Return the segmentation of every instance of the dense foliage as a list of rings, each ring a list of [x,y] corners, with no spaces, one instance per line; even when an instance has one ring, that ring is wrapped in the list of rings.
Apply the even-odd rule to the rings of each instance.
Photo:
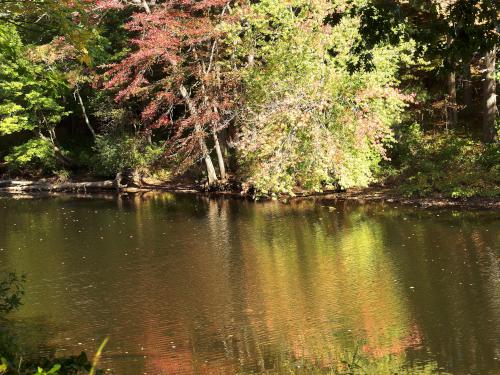
[[[455,198],[478,196],[500,197],[500,147],[495,144],[486,144],[462,135],[453,133],[431,134],[423,132],[416,123],[405,130],[405,136],[402,141],[397,144],[391,152],[394,156],[391,165],[385,165],[382,172],[389,180],[393,179],[404,194],[409,195],[426,196],[436,192]]]
[[[391,139],[391,126],[399,121],[407,98],[396,88],[397,82],[396,73],[407,53],[402,49],[382,44],[373,49],[373,69],[350,72],[349,67],[358,57],[351,54],[350,44],[359,39],[359,20],[347,16],[334,28],[323,22],[334,9],[328,1],[314,1],[262,1],[241,10],[246,23],[233,31],[234,37],[231,41],[237,54],[244,56],[252,54],[255,62],[242,70],[242,78],[244,89],[244,103],[240,116],[238,150],[250,182],[260,191],[289,192],[298,185],[308,190],[320,190],[326,186],[365,186],[372,181],[372,172],[385,153],[384,144]]]
[[[76,1],[4,2],[0,17],[0,153],[2,174],[12,176],[94,176],[111,177],[129,170],[139,175],[180,175],[186,173],[195,180],[203,176],[211,188],[221,187],[230,180],[261,193],[284,193],[364,186],[377,181],[397,181],[414,186],[404,191],[422,194],[438,192],[453,196],[496,195],[498,191],[498,114],[496,102],[496,61],[498,34],[496,1],[486,0],[463,1],[289,0],[232,1],[228,0],[178,0],[164,1],[80,0]]]
[[[30,164],[37,164],[47,169],[54,168],[57,155],[64,164],[64,158],[58,149],[54,137],[54,129],[59,124],[66,113],[62,102],[65,86],[61,73],[44,63],[36,48],[29,50],[25,48],[15,27],[7,24],[0,24],[0,135],[9,135],[19,133],[29,133],[33,134],[26,142],[14,147],[10,153],[4,157],[10,168],[17,169],[23,168]]]

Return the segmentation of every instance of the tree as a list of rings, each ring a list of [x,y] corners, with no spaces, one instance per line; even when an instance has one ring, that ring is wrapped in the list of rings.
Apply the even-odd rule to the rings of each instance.
[[[484,74],[482,99],[483,123],[483,140],[488,143],[493,142],[497,139],[496,120],[498,110],[496,100],[496,79],[495,75],[496,55],[496,45],[499,41],[500,35],[498,32],[498,2],[495,0],[455,0],[449,6],[449,18],[456,28],[456,32],[457,36],[450,48],[449,53],[454,55],[461,59],[465,65],[469,64],[475,53],[484,56]]]
[[[498,111],[496,97],[496,50],[495,46],[491,50],[487,52],[484,58],[485,64],[485,76],[483,86],[483,137],[485,142],[490,143],[498,141],[498,135],[496,127],[496,122]]]
[[[145,0],[141,2],[142,10],[134,13],[131,19],[125,26],[133,36],[130,40],[135,49],[122,61],[109,67],[105,75],[108,79],[104,86],[109,89],[118,89],[115,100],[121,104],[131,100],[141,103],[143,109],[140,117],[149,130],[167,126],[172,131],[168,144],[168,155],[182,159],[178,169],[185,169],[199,158],[204,159],[209,185],[217,184],[218,178],[211,157],[209,134],[212,134],[213,144],[216,149],[221,177],[225,179],[225,167],[217,133],[227,125],[232,103],[231,96],[233,83],[223,75],[218,61],[221,33],[216,26],[227,14],[229,6],[228,0],[179,1],[167,2],[150,6]],[[117,8],[124,7],[123,3],[111,1],[100,6]]]
[[[364,55],[369,57],[370,47],[381,41],[385,41],[396,44],[403,40],[415,40],[417,44],[415,59],[423,56],[426,62],[434,65],[433,71],[446,71],[447,113],[448,124],[453,126],[456,118],[456,72],[464,71],[465,86],[464,91],[464,104],[470,107],[472,101],[470,81],[470,64],[477,54],[494,56],[488,52],[493,51],[499,37],[497,30],[498,13],[496,0],[437,0],[429,1],[417,0],[409,1],[387,0],[373,0],[366,2],[361,2],[353,7],[353,12],[361,17],[360,31],[363,36],[361,43],[356,46],[355,51],[363,51]],[[485,84],[482,97],[483,108],[487,108],[487,100],[492,104],[494,86],[492,81],[487,78],[491,71],[491,59],[490,68],[485,70]],[[485,111],[484,121],[489,129],[494,129],[494,117],[491,112]],[[495,111],[496,105],[489,105],[489,111]]]
[[[5,158],[8,164],[14,169],[31,163],[40,164],[45,168],[51,169],[56,161],[66,165],[71,163],[59,146],[55,132],[55,127],[67,113],[61,103],[61,98],[65,95],[66,86],[63,75],[41,61],[35,49],[27,50],[21,40],[15,26],[0,23],[0,135],[5,135],[23,132],[31,132],[34,136],[24,144],[14,147],[10,155]]]
[[[326,0],[307,1],[303,0],[289,1],[265,0],[241,8],[242,21],[235,24],[231,37],[235,55],[243,62],[251,55],[253,63],[241,66],[244,97],[238,124],[240,128],[238,150],[242,168],[249,183],[262,192],[289,192],[298,185],[306,190],[320,190],[326,187],[366,186],[372,179],[373,169],[384,155],[384,145],[391,137],[391,125],[398,120],[408,98],[396,89],[398,82],[396,74],[410,44],[396,48],[383,43],[373,47],[372,65],[370,69],[350,69],[359,62],[359,58],[351,53],[350,46],[362,38],[358,32],[359,20],[355,17],[344,17],[334,28],[324,21],[336,9]]]

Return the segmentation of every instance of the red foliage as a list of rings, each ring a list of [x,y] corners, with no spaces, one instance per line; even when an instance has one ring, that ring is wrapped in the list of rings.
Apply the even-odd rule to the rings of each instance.
[[[138,100],[145,104],[141,116],[143,123],[150,129],[170,125],[174,130],[169,149],[172,153],[180,152],[190,161],[200,153],[198,137],[205,137],[208,131],[219,130],[225,126],[224,120],[233,103],[229,93],[234,87],[227,76],[221,73],[217,61],[221,52],[218,41],[220,34],[215,26],[227,16],[228,0],[170,0],[157,3],[149,9],[139,7],[125,26],[131,35],[130,42],[134,47],[133,52],[120,62],[107,67],[105,88],[116,90],[115,100],[120,103],[132,100]],[[95,8],[101,10],[120,9],[126,4],[118,0],[98,0]],[[189,93],[188,97],[181,95],[181,87],[185,87]],[[173,109],[177,109],[177,118],[173,118]]]
[[[118,0],[96,0],[94,4],[94,10],[97,11],[107,10],[118,9],[123,9],[125,5],[122,1]]]

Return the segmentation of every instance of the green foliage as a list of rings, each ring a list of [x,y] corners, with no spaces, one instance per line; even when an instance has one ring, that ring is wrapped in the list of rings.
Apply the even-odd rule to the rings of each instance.
[[[163,150],[161,146],[153,144],[149,144],[143,139],[131,136],[126,136],[107,135],[97,137],[94,149],[96,153],[94,157],[95,173],[101,176],[113,177],[118,173],[128,169],[135,170],[144,170],[150,167],[161,157]]]
[[[8,273],[0,282],[0,324],[0,374],[11,375],[31,374],[44,375],[74,375],[82,373],[87,373],[99,375],[104,373],[100,370],[96,369],[97,362],[107,340],[107,338],[101,345],[96,356],[94,363],[90,363],[84,351],[78,356],[71,356],[63,358],[25,358],[21,355],[22,350],[18,344],[18,338],[13,333],[8,321],[3,319],[5,315],[19,308],[22,304],[21,298],[24,294],[24,285],[26,278],[24,275],[18,276],[14,273]]]
[[[333,8],[328,1],[287,1],[265,0],[241,10],[245,23],[234,28],[229,39],[235,53],[243,58],[253,54],[255,63],[241,69],[245,95],[245,103],[240,118],[241,129],[238,147],[241,163],[248,181],[260,192],[289,192],[298,185],[307,190],[321,190],[324,186],[333,185],[344,187],[365,186],[372,180],[372,171],[384,154],[383,143],[391,138],[390,124],[398,121],[404,105],[404,96],[394,88],[397,83],[396,73],[404,55],[403,49],[380,44],[373,51],[373,69],[350,72],[354,57],[349,53],[352,41],[360,38],[357,19],[345,17],[336,27],[325,26],[324,21]]]
[[[49,369],[51,370],[45,370],[39,367],[38,366],[37,371],[35,374],[36,375],[58,375],[58,371],[60,370],[61,366],[60,364],[56,364]]]
[[[7,355],[13,359],[9,359],[4,357],[1,358],[0,370],[0,374],[11,375],[65,375],[92,374],[101,375],[105,372],[99,369],[95,369],[85,353],[81,351],[80,355],[71,356],[60,358],[22,358],[18,358],[14,355]]]
[[[0,364],[0,374],[7,374],[12,367],[11,364],[15,357],[15,353],[18,349],[15,339],[11,332],[6,320],[4,319],[5,315],[19,308],[22,303],[21,298],[24,294],[24,287],[25,277],[24,275],[20,277],[13,273],[8,273],[0,282]]]
[[[229,24],[218,25],[217,42],[206,50],[192,47],[201,40],[181,40],[189,44],[180,63],[167,54],[172,42],[159,49],[152,31],[150,41],[136,37],[136,30],[153,26],[164,31],[165,18],[157,18],[163,2],[151,2],[152,15],[143,14],[143,9],[112,1],[44,1],[32,2],[8,1],[0,18],[0,132],[4,170],[16,174],[54,174],[62,182],[70,177],[64,168],[83,168],[97,175],[109,177],[130,168],[156,173],[163,151],[159,144],[171,145],[172,163],[180,164],[178,145],[195,161],[200,153],[199,138],[204,138],[215,161],[211,131],[194,132],[196,120],[222,130],[230,124],[238,137],[232,138],[230,172],[262,193],[292,193],[297,188],[308,191],[369,185],[377,174],[400,176],[408,194],[439,192],[450,196],[495,195],[498,171],[498,146],[484,146],[465,137],[424,135],[417,127],[405,127],[400,145],[394,144],[391,163],[383,162],[388,147],[394,142],[392,131],[403,123],[416,121],[436,130],[446,113],[445,87],[440,80],[448,71],[455,70],[460,110],[463,86],[469,81],[472,92],[479,93],[480,57],[498,41],[496,3],[492,0],[425,1],[267,0],[240,2],[232,9]],[[175,90],[164,96],[182,69],[194,103],[209,108],[188,121],[189,112]],[[143,63],[142,69],[125,69],[115,77],[119,84],[112,90],[97,89],[110,78],[102,72],[134,55]],[[136,73],[136,77],[127,90],[132,94],[125,104],[113,99],[125,93],[119,89]],[[144,87],[145,82],[159,101],[150,107]],[[447,178],[441,168],[453,168],[463,162],[463,167]],[[467,117],[479,109],[480,99],[467,106]],[[95,141],[83,123],[86,113],[91,128],[99,135]],[[145,130],[159,143],[151,146],[142,139]],[[207,14],[208,25],[217,24],[214,7]],[[161,118],[161,128],[155,128],[150,120],[153,112]],[[186,14],[188,18],[204,17],[201,10]],[[65,151],[56,138],[55,127],[62,138]],[[201,68],[213,71],[196,78]],[[212,101],[217,102],[217,115],[212,115]],[[71,113],[64,108],[72,108],[72,121],[62,121]],[[190,7],[186,4],[178,5],[180,13]],[[460,74],[465,65],[472,75]],[[416,105],[404,111],[408,100]],[[78,90],[83,104],[74,95]]]
[[[36,169],[41,169],[45,171],[51,171],[56,165],[56,161],[54,155],[53,145],[47,139],[34,138],[19,146],[13,147],[10,153],[5,158],[5,160],[11,170],[16,171],[32,171]]]
[[[18,276],[14,273],[9,273],[0,283],[0,317],[14,310],[18,309],[21,305],[21,298],[24,293],[24,288],[25,276]]]
[[[70,179],[70,175],[71,175],[69,171],[65,169],[60,169],[55,171],[54,170],[54,174],[57,179],[58,182],[66,182]]]
[[[15,27],[11,25],[0,24],[0,134],[4,135],[26,130],[33,130],[37,128],[43,128],[52,127],[59,123],[65,114],[64,108],[58,103],[65,86],[62,75],[41,63],[37,62],[35,56],[27,54]]]
[[[408,195],[424,196],[434,193],[440,193],[450,197],[459,198],[475,196],[500,196],[500,147],[498,143],[487,145],[464,136],[450,132],[443,134],[422,132],[416,123],[402,130],[399,141],[391,151],[392,162],[395,167],[396,182],[399,182],[404,193]]]
[[[7,135],[22,132],[32,132],[37,137],[21,145],[13,148],[11,154],[4,159],[10,168],[16,170],[33,164],[37,166],[41,165],[45,168],[52,168],[54,164],[53,151],[47,134],[51,132],[66,114],[63,107],[58,103],[66,87],[62,75],[51,67],[38,61],[33,50],[29,54],[24,46],[15,27],[11,25],[0,23],[0,135]]]

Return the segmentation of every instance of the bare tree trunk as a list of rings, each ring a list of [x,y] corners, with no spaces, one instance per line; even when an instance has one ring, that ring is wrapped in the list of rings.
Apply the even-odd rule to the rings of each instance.
[[[487,53],[485,57],[485,77],[483,85],[483,137],[485,142],[490,143],[498,141],[498,136],[496,128],[496,118],[497,112],[496,91],[495,69],[496,59],[496,45],[492,50]]]
[[[226,180],[226,172],[224,159],[224,155],[222,151],[217,130],[215,124],[213,124],[213,134],[214,144],[218,160],[220,175],[221,180]],[[215,113],[218,113],[218,110],[216,106],[214,106],[213,109]]]
[[[147,129],[145,132],[145,134],[146,142],[150,145],[152,145],[153,141],[152,143],[152,133],[151,129]]]
[[[147,0],[142,0],[141,3],[142,6],[147,14],[151,14],[151,11],[149,6],[147,2]]]
[[[463,96],[464,94],[463,99],[466,113],[470,113],[472,106],[472,92],[471,71],[470,62],[469,62],[464,65],[463,78],[463,87],[464,91]]]
[[[452,129],[456,128],[458,118],[457,111],[457,105],[456,101],[457,97],[456,90],[456,76],[454,71],[448,73],[447,80],[447,128]]]
[[[62,152],[56,137],[55,130],[53,129],[48,129],[49,137],[47,137],[43,134],[41,130],[38,130],[38,135],[41,139],[49,141],[51,144],[54,152],[54,156],[58,162],[59,161],[62,164],[67,167],[69,167],[73,166],[73,161],[64,155]]]
[[[214,127],[213,132],[213,136],[214,140],[215,148],[217,155],[219,167],[220,175],[221,180],[226,180],[226,173],[224,159],[222,151],[220,145],[217,133]]]
[[[205,162],[207,173],[208,181],[209,185],[213,185],[218,182],[217,175],[204,138],[202,135],[203,131],[198,121],[195,121],[195,132],[198,139],[199,145]],[[196,108],[192,102],[188,92],[184,85],[181,85],[179,90],[187,105],[189,110],[193,116],[197,116],[197,112]]]
[[[78,101],[81,108],[84,119],[86,124],[94,139],[96,138],[96,134],[90,123],[89,119],[86,112],[86,109],[83,102],[81,95],[80,95],[78,86],[77,86],[74,93]]]

